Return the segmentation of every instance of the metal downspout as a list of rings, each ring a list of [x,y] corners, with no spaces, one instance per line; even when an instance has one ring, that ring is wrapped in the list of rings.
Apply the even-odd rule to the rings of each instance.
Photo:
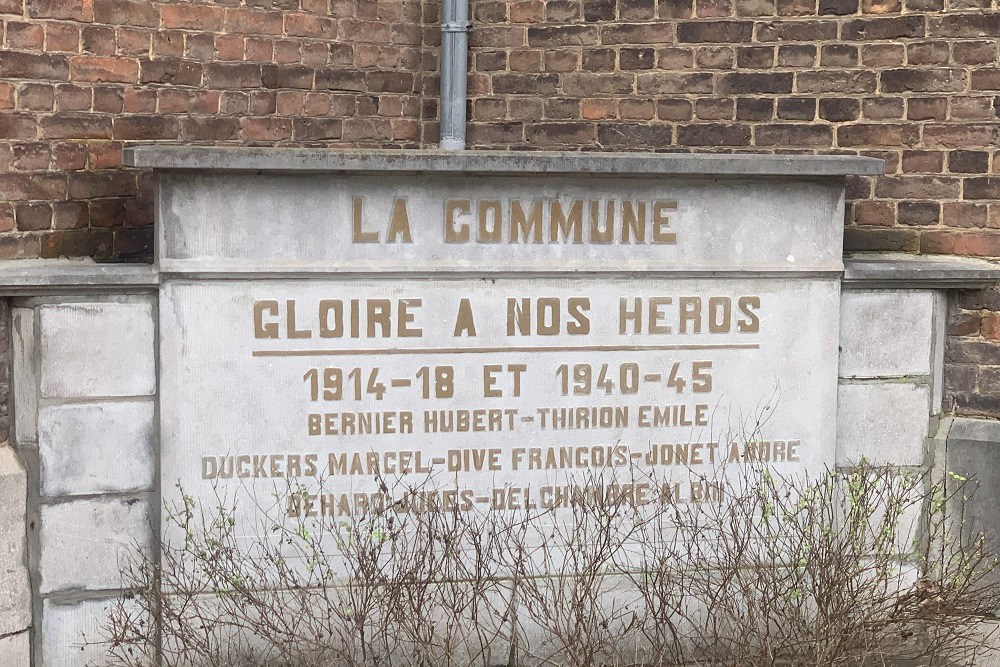
[[[441,67],[440,102],[440,148],[445,150],[464,151],[466,144],[466,115],[468,32],[471,26],[469,19],[469,0],[444,0],[442,11],[440,63]]]

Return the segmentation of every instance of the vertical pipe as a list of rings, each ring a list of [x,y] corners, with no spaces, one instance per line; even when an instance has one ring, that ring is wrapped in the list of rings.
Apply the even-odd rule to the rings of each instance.
[[[468,0],[443,0],[442,14],[440,62],[441,66],[440,103],[440,148],[446,150],[464,150],[466,141],[467,54],[468,50],[469,11]]]

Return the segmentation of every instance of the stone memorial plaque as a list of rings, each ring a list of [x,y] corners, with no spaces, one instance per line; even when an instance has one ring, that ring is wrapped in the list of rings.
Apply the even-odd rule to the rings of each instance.
[[[690,156],[588,157],[586,174],[567,173],[559,156],[390,156],[376,169],[370,159],[335,155],[320,166],[314,154],[304,155],[301,172],[282,162],[273,172],[219,152],[203,170],[179,152],[159,175],[160,264],[165,276],[160,301],[161,481],[165,500],[178,483],[198,501],[239,491],[265,498],[293,485],[282,511],[291,518],[352,516],[381,502],[376,474],[420,486],[426,506],[484,511],[563,508],[583,489],[653,471],[659,489],[637,483],[613,487],[634,502],[650,502],[661,492],[676,504],[718,501],[725,491],[703,481],[723,464],[760,459],[783,474],[817,472],[834,463],[844,174],[878,168],[856,157],[817,163],[799,158],[730,158],[727,162]],[[249,501],[238,506],[250,516],[260,508]]]
[[[541,279],[239,281],[173,282],[165,289],[162,353],[173,361],[163,369],[164,481],[181,481],[190,493],[213,484],[240,483],[270,491],[286,477],[326,479],[315,510],[330,515],[350,514],[370,500],[376,473],[429,479],[428,488],[455,489],[443,504],[482,509],[550,508],[568,500],[567,486],[578,473],[617,469],[625,479],[631,466],[662,468],[677,502],[701,501],[706,490],[690,473],[740,459],[746,452],[731,450],[731,441],[762,440],[758,456],[786,471],[822,468],[834,452],[838,282],[825,280],[789,281],[758,279]]]

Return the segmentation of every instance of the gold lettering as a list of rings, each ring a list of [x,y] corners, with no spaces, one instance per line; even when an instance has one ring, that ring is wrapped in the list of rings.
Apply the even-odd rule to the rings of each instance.
[[[569,215],[565,213],[560,200],[552,200],[550,214],[550,242],[559,242],[560,232],[563,237],[563,243],[567,242],[572,234],[574,244],[582,244],[583,224],[583,200],[573,200],[570,205]]]
[[[623,208],[621,241],[624,245],[630,243],[630,235],[634,236],[637,243],[645,243],[646,215],[646,203],[642,201],[637,202],[623,201]]]
[[[527,242],[530,234],[532,243],[537,244],[542,243],[543,228],[541,203],[533,201],[530,214],[526,216],[520,199],[513,199],[511,203],[511,220],[510,239],[511,243],[518,243],[519,236]]]
[[[477,241],[480,243],[497,243],[501,241],[502,235],[502,209],[500,201],[496,200],[481,200],[478,205],[478,230]]]
[[[356,196],[353,200],[353,234],[352,241],[355,243],[377,243],[379,239],[377,231],[365,231],[363,228],[363,199]]]
[[[411,231],[408,217],[407,202],[406,198],[396,198],[393,203],[388,234],[388,241],[399,243],[396,237],[401,237],[403,243],[412,243]]]
[[[313,333],[309,330],[300,330],[296,328],[295,300],[286,300],[286,325],[288,338],[311,338]]]
[[[471,214],[471,202],[466,199],[456,199],[452,200],[447,200],[445,204],[445,243],[467,243],[470,238],[470,231],[468,223],[457,223],[457,217],[460,213]]]
[[[670,222],[667,212],[672,211],[677,209],[677,201],[672,201],[654,200],[653,205],[652,244],[676,244],[676,234],[670,231]]]
[[[254,317],[254,334],[255,338],[279,338],[279,328],[277,322],[265,322],[264,317],[265,313],[272,316],[277,316],[279,311],[279,305],[277,301],[273,300],[254,301],[253,313]]]
[[[466,336],[473,337],[477,336],[474,319],[469,298],[461,298],[453,335],[455,337]]]

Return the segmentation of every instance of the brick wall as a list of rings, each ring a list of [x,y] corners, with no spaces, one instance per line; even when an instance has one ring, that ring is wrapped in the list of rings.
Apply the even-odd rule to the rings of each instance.
[[[878,179],[858,178],[851,181],[846,248],[1000,256],[1000,177],[992,176],[998,138],[1000,12],[987,0],[635,0],[475,0],[471,141],[478,147],[543,147],[550,148],[850,152],[885,158],[887,176]]]
[[[151,185],[141,172],[120,169],[121,149],[127,142],[151,142],[374,147],[420,147],[423,133],[436,133],[434,122],[421,123],[421,117],[436,115],[436,100],[421,93],[436,90],[434,48],[438,32],[424,29],[424,18],[437,25],[437,5],[426,0],[219,0],[208,2],[128,0],[0,0],[0,258],[74,256],[127,259],[151,256]]]

